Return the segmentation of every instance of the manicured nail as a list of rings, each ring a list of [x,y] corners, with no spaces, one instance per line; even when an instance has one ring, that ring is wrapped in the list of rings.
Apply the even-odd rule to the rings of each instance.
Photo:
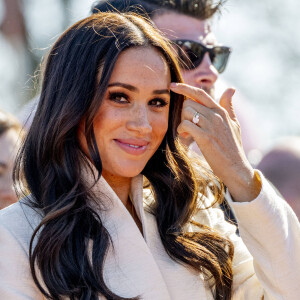
[[[173,82],[170,84],[170,88],[174,88],[178,87],[178,83]]]
[[[179,135],[180,137],[185,139],[189,137],[189,133],[185,132],[183,132],[179,133]]]

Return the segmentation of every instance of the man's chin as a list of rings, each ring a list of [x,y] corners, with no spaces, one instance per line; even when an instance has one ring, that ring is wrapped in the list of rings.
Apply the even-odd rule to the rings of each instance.
[[[208,94],[215,100],[215,88],[213,87],[211,88],[203,88],[204,91]]]
[[[210,88],[204,87],[200,85],[192,85],[198,88],[202,89],[209,95],[214,99],[215,99],[215,88],[214,86]]]

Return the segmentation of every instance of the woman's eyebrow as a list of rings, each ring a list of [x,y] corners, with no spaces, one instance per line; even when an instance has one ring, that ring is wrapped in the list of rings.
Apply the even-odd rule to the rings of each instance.
[[[138,88],[135,87],[129,84],[128,84],[117,82],[113,83],[112,83],[107,86],[110,87],[117,86],[122,87],[134,92],[138,92],[139,91]]]
[[[139,92],[139,89],[132,85],[119,82],[116,82],[109,84],[108,87],[113,87],[115,86],[122,87],[131,91],[135,92]],[[153,94],[170,94],[170,90],[168,89],[158,89],[153,91]]]
[[[162,89],[160,90],[155,90],[154,89],[153,94],[168,94],[169,95],[170,94],[170,90],[168,89]]]

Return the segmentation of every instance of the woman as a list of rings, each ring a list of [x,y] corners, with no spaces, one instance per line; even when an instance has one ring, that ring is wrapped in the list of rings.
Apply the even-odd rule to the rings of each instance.
[[[18,149],[21,143],[22,129],[20,123],[10,114],[0,110],[0,209],[1,209],[17,201],[17,197],[14,191],[13,186],[13,177],[12,179],[14,161],[17,154]]]
[[[131,14],[101,13],[78,22],[63,34],[51,49],[46,64],[39,106],[17,164],[16,175],[25,174],[28,196],[0,214],[0,255],[6,259],[0,262],[0,293],[6,299],[152,299],[250,299],[294,297],[299,289],[290,270],[290,264],[299,266],[299,225],[292,211],[286,203],[279,199],[263,177],[253,170],[242,154],[238,126],[231,108],[232,90],[225,91],[221,102],[225,109],[218,105],[203,91],[180,83],[181,79],[172,49],[147,21]],[[222,198],[222,185],[210,172],[200,165],[192,167],[183,148],[177,138],[177,130],[181,136],[192,135],[216,174],[224,181],[236,202],[237,216],[241,218],[241,231],[257,265],[255,272],[252,265],[253,260],[242,240],[235,235],[235,227],[225,222],[221,211],[211,206]],[[285,230],[289,230],[289,247],[286,243]],[[270,224],[265,231],[258,228],[266,223]],[[279,269],[284,280],[277,282]],[[255,200],[248,204],[237,202]],[[184,101],[183,95],[193,99]],[[262,220],[252,217],[257,213]]]

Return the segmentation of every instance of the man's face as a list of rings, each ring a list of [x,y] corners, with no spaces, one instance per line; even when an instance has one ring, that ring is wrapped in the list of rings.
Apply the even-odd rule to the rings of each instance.
[[[182,14],[167,12],[153,17],[154,22],[160,31],[164,33],[167,38],[171,40],[180,39],[198,41],[205,45],[216,45],[216,40],[215,36],[211,31],[209,21],[205,20],[201,20]],[[208,54],[206,53],[200,65],[194,69],[190,70],[182,70],[182,74],[185,82],[189,84],[203,89],[213,97],[214,97],[214,85],[218,77],[218,73],[216,69],[212,64]]]

